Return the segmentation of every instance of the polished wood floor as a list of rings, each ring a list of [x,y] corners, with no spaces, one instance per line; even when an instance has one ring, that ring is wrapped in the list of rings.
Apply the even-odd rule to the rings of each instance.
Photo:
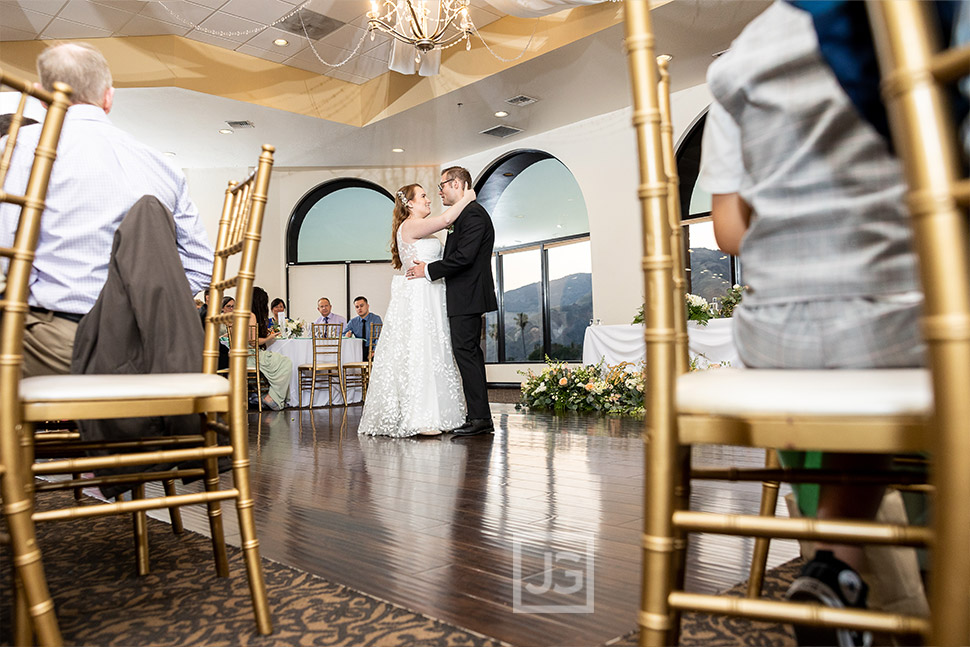
[[[251,452],[259,538],[263,556],[520,647],[563,645],[599,645],[635,629],[639,594],[643,459],[640,421],[632,419],[551,415],[518,411],[510,404],[494,404],[495,436],[400,439],[357,437],[360,407],[272,412],[251,415]],[[752,541],[703,535],[693,541],[689,555],[689,590],[720,591],[746,578]],[[691,508],[757,512],[760,489],[757,484],[700,484],[694,486]],[[762,465],[764,455],[757,451],[710,447],[695,452],[696,465]],[[798,550],[793,542],[775,541],[768,566],[792,559]],[[201,512],[185,510],[186,526],[202,532],[207,527]],[[234,516],[227,508],[228,540],[238,542]]]

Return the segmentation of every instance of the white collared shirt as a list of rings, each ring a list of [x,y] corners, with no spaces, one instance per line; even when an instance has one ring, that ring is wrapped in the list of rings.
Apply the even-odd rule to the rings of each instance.
[[[29,305],[64,312],[86,314],[94,305],[106,280],[114,234],[130,207],[144,195],[154,195],[174,214],[178,250],[193,294],[207,286],[211,277],[213,250],[196,208],[189,196],[185,176],[161,154],[112,125],[101,107],[79,103],[67,112],[51,176],[30,285]],[[41,129],[39,124],[22,128],[4,189],[12,193],[23,194]],[[19,215],[19,207],[4,203],[0,208],[0,246],[11,246]]]

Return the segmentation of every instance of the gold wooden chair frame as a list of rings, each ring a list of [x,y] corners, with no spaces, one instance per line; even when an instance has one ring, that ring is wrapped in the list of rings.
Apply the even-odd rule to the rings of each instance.
[[[346,405],[346,390],[341,369],[342,329],[341,324],[321,324],[313,323],[311,327],[311,338],[313,357],[312,364],[303,364],[298,367],[299,387],[298,406],[302,409],[302,395],[304,390],[310,389],[309,408],[313,408],[313,402],[317,385],[322,380],[321,388],[328,388],[329,406],[334,406],[333,390],[336,385]]]
[[[247,403],[249,394],[253,389],[256,392],[258,404],[258,411],[262,414],[263,404],[263,393],[264,387],[267,391],[269,386],[267,381],[260,371],[259,366],[259,359],[258,344],[254,344],[251,340],[258,339],[257,326],[251,325],[248,328],[248,341],[247,374]],[[231,348],[232,345],[232,328],[228,326],[227,331]],[[229,369],[221,369],[217,371],[219,374],[228,375]],[[249,366],[248,358],[253,358],[253,365]]]
[[[887,78],[896,138],[907,168],[926,305],[924,324],[931,350],[931,370],[807,371],[761,370],[684,373],[680,347],[682,291],[675,288],[674,253],[670,187],[664,168],[664,141],[648,1],[626,0],[627,45],[634,91],[634,118],[640,163],[639,193],[643,218],[647,380],[645,434],[646,483],[640,644],[665,645],[676,643],[681,611],[690,610],[772,621],[929,636],[930,644],[968,644],[970,513],[964,502],[970,488],[970,439],[964,431],[970,412],[970,296],[966,214],[956,207],[956,197],[965,203],[970,189],[955,180],[956,154],[938,152],[957,141],[952,129],[944,130],[940,97],[926,88],[944,70],[967,71],[967,59],[942,58],[937,64],[907,49],[912,46],[933,52],[915,15],[929,10],[918,1],[870,2],[877,34],[890,15],[910,32],[879,37],[882,57],[906,62],[908,72]],[[895,614],[754,599],[690,594],[682,591],[684,537],[691,532],[917,546],[933,543],[936,556],[932,564],[931,620]],[[686,507],[687,478],[805,482],[834,482],[841,474],[784,470],[691,470],[687,450],[698,442],[759,447],[890,454],[931,451],[936,502],[934,529],[868,522],[804,519],[778,519],[763,515],[717,515],[691,511]],[[873,484],[902,482],[900,475],[879,473],[856,476]],[[900,122],[908,126],[934,126],[907,137]],[[758,398],[738,398],[743,393],[760,393]]]
[[[380,336],[383,323],[370,323],[370,344],[367,356],[360,362],[350,362],[342,364],[342,374],[345,390],[349,393],[350,389],[359,386],[362,390],[361,400],[352,404],[363,404],[366,399],[367,389],[372,370],[376,344]]]
[[[72,444],[65,438],[64,449],[108,449],[111,455],[56,459],[32,464],[34,475],[83,473],[115,466],[167,464],[201,461],[203,467],[88,478],[79,485],[133,484],[134,499],[32,513],[35,522],[134,512],[206,503],[218,575],[229,576],[220,502],[235,499],[251,596],[258,632],[269,635],[272,627],[255,529],[249,471],[246,365],[250,342],[244,334],[232,337],[228,380],[217,374],[220,323],[247,330],[251,309],[252,286],[273,158],[273,146],[264,145],[255,172],[242,183],[230,182],[219,224],[209,303],[220,303],[226,288],[237,288],[235,312],[206,316],[202,373],[167,375],[59,375],[24,379],[20,385],[21,414],[25,423],[49,420],[197,414],[205,415],[202,435],[130,440],[125,442]],[[144,497],[143,483],[186,477],[204,476],[204,492]],[[218,459],[231,456],[233,488],[220,487]],[[147,571],[147,545],[144,528],[136,528],[138,546]],[[227,259],[241,253],[238,275],[226,279]],[[72,479],[55,485],[60,488],[76,488],[79,484]],[[25,447],[32,456],[32,429]],[[228,445],[218,443],[220,435],[228,438]]]
[[[58,82],[52,93],[36,88],[30,83],[0,70],[0,87],[18,92],[21,96],[0,160],[0,202],[20,205],[20,215],[12,247],[0,249],[0,257],[8,259],[5,288],[0,301],[0,496],[10,538],[17,592],[15,644],[28,644],[32,630],[41,645],[61,645],[62,641],[44,572],[32,517],[30,464],[21,448],[32,433],[23,427],[18,402],[23,361],[23,337],[30,279],[48,185],[65,116],[70,103],[71,88]],[[34,97],[48,105],[24,195],[6,192],[5,181],[12,158],[28,97]]]

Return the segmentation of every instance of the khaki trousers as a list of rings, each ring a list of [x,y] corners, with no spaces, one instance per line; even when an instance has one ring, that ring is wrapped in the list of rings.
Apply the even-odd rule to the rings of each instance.
[[[24,377],[70,373],[73,345],[78,324],[59,317],[55,317],[49,313],[43,314],[30,311],[26,315],[24,337]]]

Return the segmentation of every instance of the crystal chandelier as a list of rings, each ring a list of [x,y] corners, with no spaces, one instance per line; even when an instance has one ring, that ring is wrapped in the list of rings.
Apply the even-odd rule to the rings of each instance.
[[[444,49],[466,39],[466,49],[471,47],[470,35],[474,32],[474,26],[468,14],[469,0],[440,0],[436,3],[425,0],[371,0],[371,10],[367,13],[368,23],[368,30],[373,38],[376,31],[381,31],[404,43],[411,45],[419,52],[426,53],[436,49]],[[433,11],[429,5],[437,4],[437,10]]]

